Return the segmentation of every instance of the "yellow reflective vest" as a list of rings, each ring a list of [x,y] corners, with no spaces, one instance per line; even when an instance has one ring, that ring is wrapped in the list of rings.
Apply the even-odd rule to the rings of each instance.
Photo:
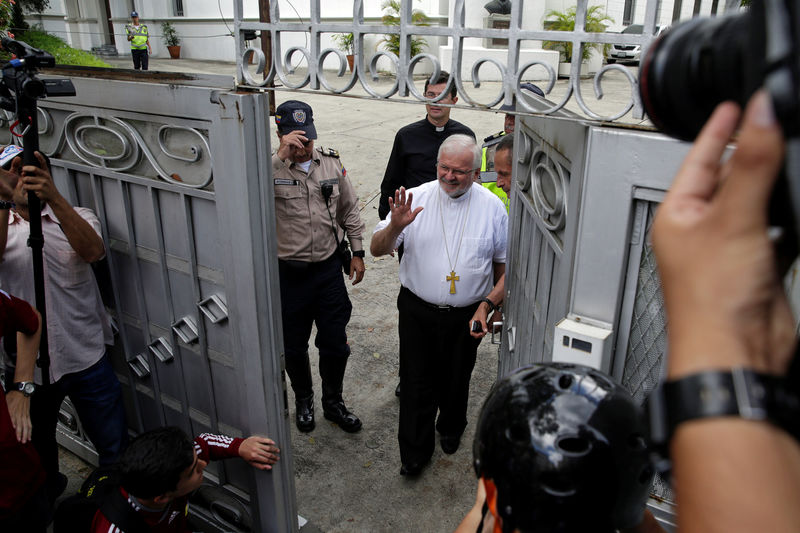
[[[133,37],[131,41],[131,49],[143,49],[147,48],[147,43],[149,36],[147,25],[142,24],[135,26],[129,23],[126,27],[126,34]]]

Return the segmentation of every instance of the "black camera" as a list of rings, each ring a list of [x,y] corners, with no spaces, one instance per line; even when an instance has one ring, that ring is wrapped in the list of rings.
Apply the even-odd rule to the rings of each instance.
[[[774,104],[775,112],[786,137],[797,137],[800,130],[800,4],[795,0],[753,0],[750,9],[743,13],[715,18],[698,18],[675,25],[653,42],[641,64],[639,73],[641,101],[649,117],[657,128],[670,136],[689,141],[694,140],[719,102],[733,100],[743,107],[757,89],[763,86],[769,91]]]
[[[18,102],[15,102],[10,93],[13,92],[18,97],[24,97],[34,99],[45,97],[76,96],[75,87],[69,79],[55,79],[41,80],[36,75],[38,68],[55,67],[55,59],[51,54],[33,47],[23,42],[4,37],[2,41],[2,47],[16,56],[2,68],[2,85],[0,89],[0,107],[10,111],[17,111]]]

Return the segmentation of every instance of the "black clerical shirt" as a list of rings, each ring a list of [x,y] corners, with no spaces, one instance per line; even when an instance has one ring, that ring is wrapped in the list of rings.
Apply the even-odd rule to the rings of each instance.
[[[392,150],[381,186],[378,214],[382,221],[389,212],[388,198],[394,195],[395,191],[402,186],[408,189],[436,179],[436,171],[435,167],[439,146],[449,136],[455,134],[465,134],[475,138],[474,132],[466,126],[454,120],[449,120],[443,127],[437,128],[426,118],[403,127],[396,134]]]

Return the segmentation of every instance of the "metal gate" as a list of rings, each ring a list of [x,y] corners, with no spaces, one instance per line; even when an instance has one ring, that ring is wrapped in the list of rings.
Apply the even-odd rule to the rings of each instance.
[[[292,531],[298,529],[281,348],[282,344],[272,192],[268,118],[266,95],[233,92],[230,78],[160,75],[148,77],[146,83],[95,71],[82,74],[69,70],[77,90],[77,97],[42,101],[39,116],[41,150],[52,157],[54,181],[72,204],[93,208],[101,222],[108,256],[97,272],[115,327],[114,366],[121,381],[129,426],[137,432],[167,424],[179,426],[191,435],[216,431],[234,436],[267,435],[280,444],[281,459],[270,473],[256,472],[239,461],[210,463],[207,476],[240,502],[241,510],[223,518],[214,508],[192,507],[204,519],[227,531]],[[93,453],[68,402],[64,404],[58,438],[64,446],[91,460]]]

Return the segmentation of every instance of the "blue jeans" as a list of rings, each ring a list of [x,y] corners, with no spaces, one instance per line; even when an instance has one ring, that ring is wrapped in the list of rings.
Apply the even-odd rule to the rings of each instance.
[[[106,352],[98,362],[84,370],[66,375],[51,385],[38,388],[32,397],[31,406],[31,417],[33,425],[33,443],[39,454],[48,477],[48,482],[52,483],[58,472],[58,449],[55,437],[59,408],[67,395],[74,406],[83,427],[98,453],[100,466],[115,463],[128,443],[127,424],[122,400],[121,387]]]

